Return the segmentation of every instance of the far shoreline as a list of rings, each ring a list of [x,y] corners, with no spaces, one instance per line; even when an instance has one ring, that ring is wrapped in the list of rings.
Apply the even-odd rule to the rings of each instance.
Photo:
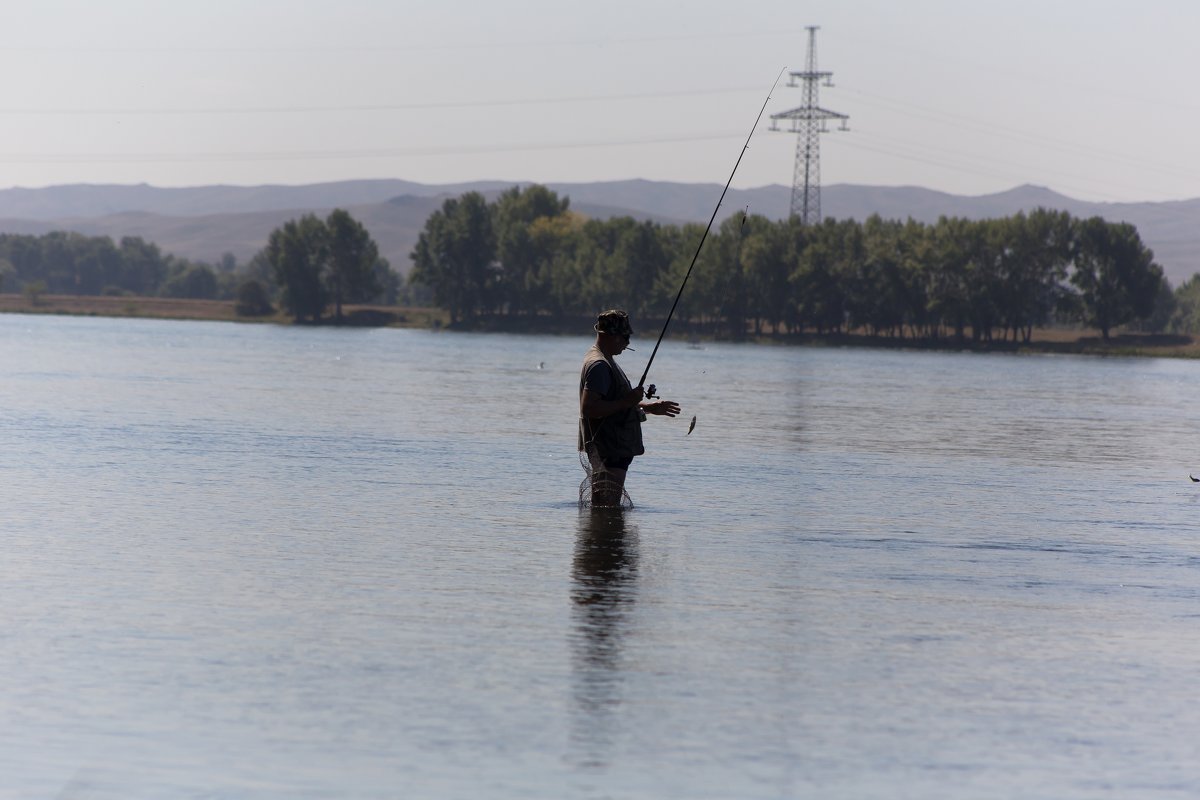
[[[1063,354],[1165,358],[1200,358],[1200,342],[1188,334],[1115,333],[1106,342],[1096,330],[1050,328],[1034,330],[1030,342],[995,339],[991,342],[967,340],[960,343],[953,338],[921,339],[874,336],[862,333],[779,335],[748,335],[740,342],[797,346],[852,347],[976,353]],[[127,318],[169,319],[291,325],[299,324],[282,311],[262,316],[238,315],[233,300],[203,300],[134,296],[41,295],[34,302],[21,294],[0,294],[0,313]],[[345,327],[389,327],[491,333],[570,335],[581,330],[587,333],[587,319],[582,317],[538,318],[510,317],[482,318],[470,324],[450,324],[447,313],[438,308],[367,305],[348,305],[343,308]],[[712,335],[701,328],[677,321],[668,339],[731,342],[732,338]],[[647,327],[659,331],[662,321],[648,320]],[[317,324],[332,327],[331,317]]]

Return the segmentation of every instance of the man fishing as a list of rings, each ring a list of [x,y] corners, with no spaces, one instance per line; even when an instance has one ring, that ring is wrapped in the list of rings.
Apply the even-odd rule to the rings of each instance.
[[[633,458],[644,453],[640,426],[647,413],[675,417],[681,406],[670,400],[644,404],[646,378],[709,232],[770,98],[768,94],[716,204],[637,387],[633,386],[612,358],[627,349],[632,330],[627,313],[616,309],[600,313],[595,324],[596,341],[585,357],[580,380],[580,416],[579,451],[586,451],[589,462],[593,506],[619,506],[623,497],[625,476]],[[781,70],[772,87],[772,93],[784,71]],[[654,385],[650,384],[649,396],[654,397]]]
[[[580,422],[579,449],[587,453],[591,469],[593,506],[620,506],[627,471],[634,457],[644,453],[640,425],[648,414],[675,417],[680,411],[680,406],[673,401],[644,402],[645,391],[642,386],[634,387],[613,358],[628,348],[632,330],[627,312],[615,309],[600,313],[594,326],[597,339],[584,357],[580,381]]]

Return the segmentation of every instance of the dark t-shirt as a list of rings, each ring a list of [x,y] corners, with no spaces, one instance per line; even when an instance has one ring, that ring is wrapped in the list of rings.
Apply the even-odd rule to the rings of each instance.
[[[589,352],[587,358],[597,357],[588,365],[583,377],[582,386],[596,394],[604,400],[609,401],[619,399],[632,388],[628,378],[618,365],[603,358],[598,349],[594,346]]]
[[[595,361],[590,366],[585,375],[584,382],[584,387],[606,401],[614,400],[616,394],[612,370],[606,361]]]

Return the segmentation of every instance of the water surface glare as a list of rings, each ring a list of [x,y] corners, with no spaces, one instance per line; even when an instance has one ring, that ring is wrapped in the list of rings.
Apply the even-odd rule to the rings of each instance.
[[[628,483],[636,508],[623,514],[580,512],[575,499],[582,474],[574,449],[576,386],[587,337],[545,337],[0,315],[0,487],[4,526],[0,582],[0,798],[211,798],[1174,798],[1200,795],[1200,487],[1186,477],[1200,471],[1200,365],[1190,361],[1011,356],[663,343],[649,379],[684,407],[679,419],[651,419]],[[640,376],[650,345],[620,359]]]

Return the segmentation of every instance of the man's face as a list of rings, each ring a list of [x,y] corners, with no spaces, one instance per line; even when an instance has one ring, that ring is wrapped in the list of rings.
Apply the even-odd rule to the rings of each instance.
[[[630,333],[628,331],[620,333],[610,332],[605,332],[601,334],[604,339],[603,348],[605,351],[613,355],[619,354],[628,348],[630,340]]]

